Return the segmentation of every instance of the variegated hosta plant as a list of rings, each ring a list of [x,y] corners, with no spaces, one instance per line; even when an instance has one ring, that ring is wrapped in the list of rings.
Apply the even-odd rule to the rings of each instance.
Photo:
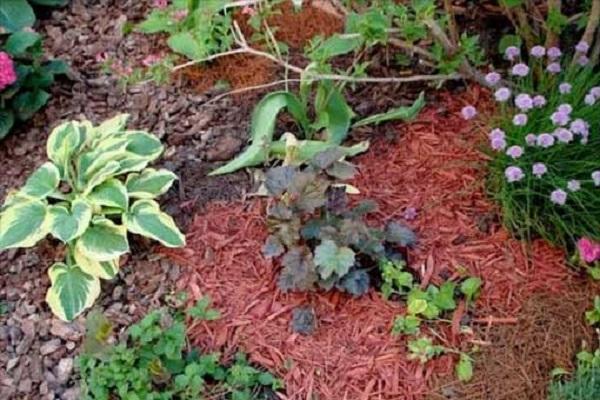
[[[45,299],[54,313],[63,320],[71,320],[93,304],[100,292],[100,279],[112,279],[118,272],[120,256],[129,251],[127,232],[143,235],[156,240],[167,247],[179,247],[185,245],[185,239],[170,216],[162,212],[154,199],[168,190],[177,177],[169,170],[148,168],[148,164],[158,158],[164,148],[156,137],[144,131],[124,130],[128,115],[119,115],[95,127],[89,121],[65,123],[55,128],[48,139],[47,152],[50,160],[36,170],[21,189],[10,193],[0,211],[0,250],[21,247],[31,247],[49,234],[67,245],[66,261],[53,265],[49,270],[51,286]]]

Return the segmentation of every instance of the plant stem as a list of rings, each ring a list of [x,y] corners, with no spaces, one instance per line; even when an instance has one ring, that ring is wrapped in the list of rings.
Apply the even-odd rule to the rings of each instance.
[[[548,48],[556,46],[559,44],[559,39],[557,35],[553,32],[547,28],[545,47]],[[548,13],[550,13],[552,9],[557,10],[560,12],[562,7],[561,0],[548,0],[547,5]]]

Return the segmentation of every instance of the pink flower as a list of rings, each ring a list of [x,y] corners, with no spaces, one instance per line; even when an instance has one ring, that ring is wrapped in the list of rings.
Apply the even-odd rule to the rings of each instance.
[[[585,54],[589,53],[588,52],[590,47],[588,43],[584,41],[582,41],[578,43],[575,48],[577,52]]]
[[[243,15],[247,15],[252,16],[256,15],[256,11],[253,7],[249,6],[244,6],[241,12]]]
[[[512,61],[516,60],[514,59],[520,56],[520,49],[514,46],[509,46],[505,51],[505,58],[511,61]]]
[[[507,149],[506,154],[514,159],[520,158],[523,154],[524,152],[522,147],[515,145],[513,145]]]
[[[564,190],[560,189],[555,189],[551,194],[550,198],[552,203],[553,203],[557,205],[563,205],[566,203],[568,195]]]
[[[142,64],[147,67],[150,67],[160,62],[162,58],[160,55],[156,54],[152,54],[147,56],[142,60]]]
[[[540,178],[545,174],[547,173],[547,168],[545,164],[541,163],[535,163],[534,165],[533,163],[532,170],[533,174],[538,178]]]
[[[523,63],[519,63],[514,66],[511,71],[511,74],[516,76],[523,77],[527,76],[530,70],[528,66],[527,65]]]
[[[562,53],[560,49],[557,47],[552,47],[548,49],[547,54],[549,59],[554,60],[555,60],[561,57]]]
[[[543,46],[539,46],[539,45],[533,47],[530,52],[531,55],[536,58],[540,58],[544,56],[546,54],[546,50]]]
[[[470,105],[466,105],[468,106],[463,107],[461,111],[462,117],[466,120],[470,120],[474,118],[477,114],[477,112],[476,108]]]
[[[17,81],[17,77],[13,61],[8,54],[4,52],[0,52],[0,92]]]
[[[168,0],[154,0],[153,5],[156,8],[161,9],[165,9],[167,6],[168,8]]]
[[[587,238],[581,238],[577,243],[577,247],[580,255],[583,260],[587,263],[593,263],[600,259],[600,244],[597,243]]]
[[[525,176],[521,168],[514,166],[510,166],[506,168],[505,172],[505,176],[508,182],[511,183],[516,182],[522,180]]]
[[[502,87],[495,91],[495,95],[496,101],[501,102],[505,102],[510,98],[511,94],[511,90],[505,87]]]
[[[501,81],[501,76],[499,73],[495,72],[489,72],[485,77],[486,82],[491,86],[495,86],[497,84]]]
[[[409,207],[405,209],[403,213],[403,218],[410,221],[410,220],[414,220],[417,216],[418,215],[417,211],[415,207]]]
[[[173,18],[178,21],[181,21],[185,19],[188,15],[188,10],[186,9],[182,9],[175,11],[173,14]]]
[[[550,64],[549,64],[546,69],[549,73],[553,74],[557,74],[561,72],[561,65],[559,64],[560,63],[554,62]]]
[[[574,192],[576,192],[580,190],[581,189],[581,185],[580,181],[576,180],[570,180],[567,185],[569,191]]]

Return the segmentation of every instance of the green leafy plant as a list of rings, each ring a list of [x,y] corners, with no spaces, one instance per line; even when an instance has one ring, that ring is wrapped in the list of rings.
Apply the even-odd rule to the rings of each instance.
[[[585,316],[586,320],[589,325],[595,325],[599,323],[600,323],[600,296],[596,296],[594,299],[594,305],[592,310],[586,311]]]
[[[598,349],[593,353],[584,350],[577,355],[578,362],[576,371],[572,375],[570,380],[558,380],[551,383],[549,389],[548,400],[594,400],[600,397],[600,351]],[[565,377],[564,372],[559,376]]]
[[[148,168],[148,164],[158,158],[164,149],[158,138],[146,132],[124,129],[128,116],[123,113],[94,127],[89,121],[64,123],[53,130],[47,142],[47,153],[50,160],[38,168],[28,179],[22,189],[9,193],[0,211],[0,250],[32,246],[49,234],[67,245],[66,262],[54,264],[49,270],[51,284],[46,299],[53,312],[62,319],[71,320],[94,303],[100,292],[100,279],[113,279],[118,272],[120,256],[130,251],[126,232],[138,234],[158,241],[166,247],[179,247],[185,245],[185,239],[170,216],[162,212],[154,198],[166,192],[177,177],[169,170]]]
[[[191,317],[197,320],[201,320],[210,321],[215,320],[220,318],[220,313],[218,310],[210,308],[211,300],[209,296],[203,296],[197,300],[194,306],[188,309],[187,314]]]
[[[10,57],[16,76],[16,81],[0,91],[0,139],[4,138],[10,131],[17,120],[24,121],[29,119],[46,104],[50,97],[47,90],[54,82],[56,76],[67,73],[69,67],[62,61],[58,60],[44,61],[42,40],[40,35],[31,31],[18,31],[8,36],[0,48]]]
[[[32,5],[37,6],[50,6],[54,7],[63,6],[67,4],[69,0],[3,0],[0,4],[0,34],[5,33],[17,32],[25,28],[31,28],[35,22],[36,18]]]
[[[195,350],[189,350],[186,341],[186,331],[182,312],[176,312],[166,309],[159,309],[148,314],[140,321],[129,328],[126,336],[121,342],[114,345],[109,344],[106,326],[108,322],[99,312],[88,316],[86,341],[101,342],[103,346],[87,347],[79,359],[82,387],[82,400],[108,400],[113,398],[155,400],[193,400],[217,396],[224,399],[241,400],[266,399],[282,386],[281,382],[268,372],[264,372],[249,365],[244,354],[238,353],[231,364],[224,365],[219,362],[219,353],[201,354]]]
[[[408,345],[409,353],[408,358],[412,360],[417,360],[421,363],[425,363],[434,358],[444,353],[445,349],[443,346],[438,345],[434,345],[432,339],[427,337],[422,337],[408,341]]]
[[[353,189],[336,181],[351,178],[356,172],[353,165],[343,160],[345,153],[338,149],[332,149],[317,154],[305,168],[289,165],[272,168],[266,174],[265,187],[272,201],[268,211],[268,225],[271,233],[262,251],[269,257],[280,257],[283,268],[278,284],[282,290],[310,290],[318,286],[327,290],[335,287],[356,296],[362,295],[368,290],[370,282],[369,271],[378,271],[378,260],[385,256],[386,248],[394,245],[409,246],[414,245],[414,234],[407,235],[406,231],[398,232],[402,225],[391,220],[384,231],[367,226],[363,219],[364,215],[375,209],[375,204],[365,200],[352,207],[348,207],[347,190]],[[299,150],[291,145],[288,149],[288,159]]]

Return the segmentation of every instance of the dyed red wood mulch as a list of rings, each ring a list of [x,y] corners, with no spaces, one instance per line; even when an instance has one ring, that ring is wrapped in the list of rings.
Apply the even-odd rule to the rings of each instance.
[[[190,268],[180,285],[196,297],[209,294],[224,316],[219,321],[191,325],[189,334],[195,344],[229,353],[240,347],[249,353],[252,360],[284,376],[288,399],[420,399],[427,390],[428,380],[433,373],[447,374],[452,372],[452,358],[446,356],[422,366],[406,359],[405,342],[390,335],[392,321],[403,309],[399,303],[384,301],[376,291],[357,299],[338,293],[283,294],[275,287],[279,267],[262,257],[261,248],[266,237],[264,202],[256,200],[243,202],[210,204],[203,214],[197,216],[188,233],[188,249],[171,255]],[[406,207],[417,207],[418,217],[409,223],[418,233],[421,242],[412,254],[412,266],[421,271],[424,281],[439,281],[438,275],[444,270],[453,275],[459,266],[484,279],[484,287],[477,308],[485,311],[484,316],[513,317],[528,296],[539,291],[560,292],[571,275],[563,263],[564,254],[542,242],[534,242],[528,251],[493,220],[496,210],[484,193],[485,156],[481,151],[484,135],[458,116],[463,102],[478,103],[480,94],[476,89],[462,97],[445,95],[439,105],[427,108],[414,123],[397,127],[397,141],[391,143],[377,140],[367,154],[357,160],[361,173],[354,183],[364,195],[377,201],[381,209],[372,218],[381,223],[390,218],[400,218]],[[292,309],[300,304],[314,307],[320,324],[314,335],[306,337],[293,334],[289,327]],[[440,340],[456,342],[446,329],[440,329]]]

